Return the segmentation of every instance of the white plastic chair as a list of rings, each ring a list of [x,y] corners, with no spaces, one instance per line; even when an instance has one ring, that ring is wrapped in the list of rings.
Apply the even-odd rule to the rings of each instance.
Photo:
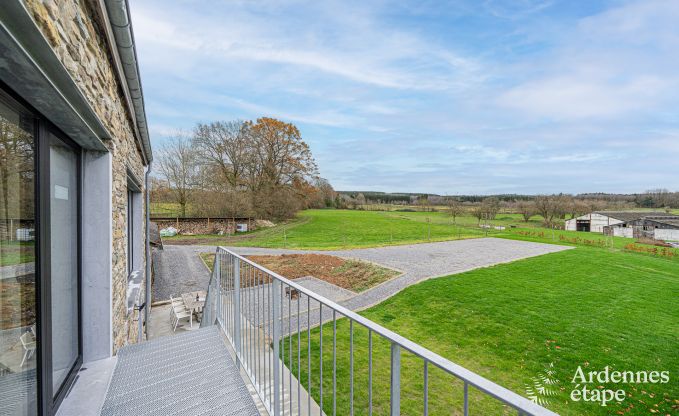
[[[176,331],[179,319],[189,317],[190,326],[192,329],[192,312],[186,308],[186,306],[182,298],[174,298],[170,295],[171,304],[170,313],[171,323],[173,326],[173,331]]]
[[[24,350],[24,352],[20,367],[23,367],[26,361],[32,357],[35,351],[36,347],[36,340],[30,332],[26,332],[20,336],[20,341]]]
[[[173,325],[173,332],[175,332],[178,325],[180,319],[187,318],[189,319],[190,326],[192,329],[192,322],[193,314],[188,310],[184,307],[178,308],[172,307],[171,310]]]
[[[186,309],[185,305],[182,298],[174,298],[170,296],[171,305],[170,312],[170,317],[172,325],[174,325],[174,319],[175,315],[174,312],[180,312]]]

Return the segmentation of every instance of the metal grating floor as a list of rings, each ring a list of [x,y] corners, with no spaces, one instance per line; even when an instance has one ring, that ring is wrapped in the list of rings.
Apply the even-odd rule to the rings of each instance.
[[[163,416],[176,415],[196,416],[203,415],[246,415],[259,416],[259,412],[216,326],[209,327],[122,348],[118,353],[118,360],[101,413],[102,416],[153,415]]]

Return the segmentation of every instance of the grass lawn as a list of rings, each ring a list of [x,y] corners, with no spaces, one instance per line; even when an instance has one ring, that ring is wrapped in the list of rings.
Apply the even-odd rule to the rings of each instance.
[[[300,213],[297,221],[267,229],[260,230],[240,237],[208,236],[178,236],[163,239],[169,244],[181,242],[216,245],[255,246],[261,247],[303,249],[335,249],[369,247],[480,237],[487,234],[492,235],[499,231],[492,230],[487,232],[477,227],[475,222],[473,227],[464,222],[454,226],[451,216],[440,212],[387,212],[340,210],[307,210]]]
[[[679,262],[679,249],[668,247],[660,247],[648,244],[638,243],[635,239],[620,237],[610,237],[603,234],[561,230],[518,228],[516,229],[507,229],[500,233],[495,234],[494,237],[553,244],[576,246],[595,247],[615,252],[626,251],[636,251],[643,255],[654,257],[658,257]]]
[[[32,262],[35,260],[34,242],[18,242],[2,241],[0,244],[0,266],[6,266]]]
[[[181,216],[181,209],[179,203],[173,203],[151,202],[150,207],[150,211],[151,216],[160,217],[174,217]],[[186,211],[189,215],[193,210],[192,204],[188,204]]]
[[[673,260],[592,247],[578,247],[571,250],[427,281],[411,287],[382,303],[363,312],[364,316],[524,396],[528,385],[552,363],[558,383],[547,407],[563,415],[654,414],[678,414],[679,384],[675,381],[679,371],[679,269]],[[624,389],[628,397],[622,402],[602,407],[596,404],[570,401],[569,396],[574,386],[571,381],[579,365],[586,371],[603,370],[606,365],[618,370],[670,371],[670,384],[606,384],[605,388]],[[461,410],[463,385],[439,370],[429,368],[429,414],[451,414],[451,406]],[[423,403],[422,361],[405,352],[402,356],[402,414],[421,414]],[[337,414],[349,414],[349,321],[340,318],[337,322]],[[389,345],[373,336],[373,386],[374,414],[388,414]],[[367,414],[367,332],[355,325],[354,332],[355,364],[355,414]],[[332,322],[323,327],[324,411],[332,415]],[[470,414],[515,414],[472,390]],[[318,401],[319,328],[312,330],[312,393]],[[306,332],[301,336],[302,378],[306,385]],[[297,352],[297,336],[292,336],[292,351]],[[291,346],[286,341],[284,357]]]
[[[496,226],[505,226],[505,230],[479,228],[477,219],[469,216],[457,217],[455,225],[450,215],[440,212],[353,211],[349,210],[308,210],[300,213],[297,219],[271,228],[267,228],[236,236],[201,235],[168,237],[163,240],[168,244],[193,244],[251,246],[278,248],[331,250],[335,249],[371,247],[481,237],[487,236],[565,245],[588,246],[620,250],[636,240],[620,237],[607,237],[601,234],[559,230],[541,228],[541,219],[534,217],[526,224],[518,214],[501,214],[489,224]],[[671,251],[673,259],[679,261],[679,249],[668,249],[658,248],[658,256]],[[643,248],[653,250],[654,246],[634,244]]]

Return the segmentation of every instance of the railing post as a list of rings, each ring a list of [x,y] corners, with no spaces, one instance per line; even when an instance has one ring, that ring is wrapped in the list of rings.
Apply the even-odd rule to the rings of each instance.
[[[400,416],[400,346],[394,342],[391,343],[391,373],[390,406],[390,416]]]
[[[240,275],[240,260],[237,258],[234,259],[234,312],[233,317],[234,323],[234,345],[235,347],[237,360],[239,365],[241,364],[241,319],[240,296],[241,292]]]
[[[221,314],[222,304],[221,281],[221,253],[218,247],[215,256],[215,260],[213,268],[213,272],[215,277],[216,287],[216,309],[216,319],[226,334],[226,330],[222,318]],[[211,316],[210,319],[214,319]]]
[[[272,303],[273,314],[272,318],[273,334],[272,332],[273,354],[273,391],[274,399],[273,416],[280,416],[281,412],[281,388],[280,384],[281,378],[281,368],[279,364],[280,352],[281,323],[280,318],[280,300],[281,282],[273,277],[272,282],[272,292],[273,296]]]

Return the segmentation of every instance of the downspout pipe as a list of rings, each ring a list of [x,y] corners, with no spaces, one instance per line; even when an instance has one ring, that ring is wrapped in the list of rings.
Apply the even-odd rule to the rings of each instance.
[[[150,322],[151,302],[152,281],[151,278],[152,262],[150,244],[150,198],[149,177],[151,170],[151,163],[150,161],[145,173],[145,182],[144,186],[145,192],[145,239],[146,261],[146,273],[145,275],[146,289],[145,293],[146,297],[146,302],[145,319],[147,323],[147,340],[148,338],[148,323]]]

